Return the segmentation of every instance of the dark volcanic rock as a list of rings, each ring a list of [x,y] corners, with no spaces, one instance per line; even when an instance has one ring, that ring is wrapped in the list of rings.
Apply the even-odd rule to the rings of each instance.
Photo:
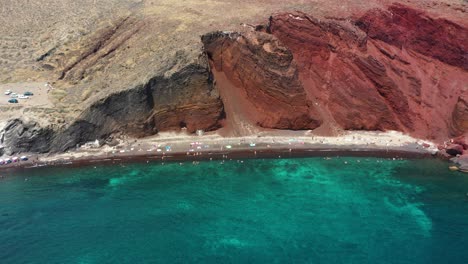
[[[159,131],[174,129],[187,128],[189,132],[194,132],[198,129],[209,131],[221,127],[219,122],[223,115],[223,106],[218,94],[213,88],[207,69],[199,65],[190,65],[167,78],[158,76],[152,79],[146,84],[114,94],[92,105],[81,115],[79,119],[64,131],[57,135],[53,151],[62,151],[83,143],[97,139],[103,139],[114,133],[121,133],[136,137],[141,137],[155,134]]]
[[[58,152],[67,150],[81,144],[98,139],[104,139],[115,133],[124,134],[136,137],[141,137],[155,134],[159,131],[174,129],[187,128],[189,132],[194,132],[198,129],[209,131],[220,127],[220,120],[223,116],[223,106],[218,94],[214,89],[207,68],[201,65],[190,65],[168,77],[157,76],[144,85],[139,86],[113,94],[95,103],[83,112],[78,119],[65,129],[56,131],[50,128],[42,127],[36,123],[25,123],[20,120],[11,120],[4,129],[5,136],[3,142],[7,154],[22,152]]]
[[[454,156],[463,154],[463,146],[456,144],[450,144],[450,145],[446,147],[446,152],[451,155]]]
[[[17,153],[26,152],[44,153],[49,152],[52,146],[51,143],[54,137],[54,131],[48,128],[44,128],[35,122],[24,122],[18,119],[10,120],[3,130],[4,134],[1,142],[4,146],[5,150],[5,154],[9,155]]]

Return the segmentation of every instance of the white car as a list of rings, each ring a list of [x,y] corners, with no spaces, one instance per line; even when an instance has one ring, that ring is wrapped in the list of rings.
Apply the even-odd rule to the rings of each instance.
[[[10,98],[18,98],[18,95],[15,93],[11,93],[10,96]]]
[[[10,95],[12,93],[11,90],[8,90],[3,93],[6,95]]]
[[[21,95],[20,96],[19,94],[18,99],[29,99],[29,96]]]

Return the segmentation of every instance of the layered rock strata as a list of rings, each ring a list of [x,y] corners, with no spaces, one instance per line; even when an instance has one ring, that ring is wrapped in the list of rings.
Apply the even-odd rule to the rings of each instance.
[[[4,146],[7,154],[23,152],[58,152],[68,150],[86,142],[98,139],[104,139],[114,134],[122,134],[135,137],[154,135],[157,131],[187,129],[190,133],[198,129],[211,130],[221,127],[219,122],[223,115],[223,106],[217,91],[213,89],[212,80],[208,78],[209,74],[206,67],[199,65],[190,65],[168,77],[158,76],[150,80],[145,84],[113,94],[96,102],[89,107],[69,126],[61,130],[55,130],[32,121],[28,123],[18,119],[12,120],[3,129],[4,135],[1,142]]]
[[[371,10],[362,16],[345,19],[332,18],[319,20],[300,12],[273,15],[266,26],[257,26],[253,31],[242,33],[212,33],[202,38],[207,53],[215,69],[223,72],[234,85],[241,87],[247,92],[247,99],[255,105],[258,124],[266,128],[309,129],[325,126],[348,130],[396,130],[406,132],[415,136],[435,140],[440,140],[467,133],[466,121],[468,114],[465,100],[468,89],[467,58],[468,46],[468,28],[445,19],[435,19],[422,12],[400,4],[393,4],[386,10],[377,9]]]
[[[192,133],[197,129],[214,130],[222,126],[224,117],[230,118],[231,113],[224,113],[223,100],[236,101],[235,107],[229,107],[230,111],[241,111],[260,128],[325,131],[331,133],[338,130],[396,130],[405,132],[417,137],[439,141],[466,134],[468,130],[468,97],[467,26],[441,18],[434,18],[424,12],[396,3],[385,9],[373,9],[362,15],[345,18],[315,18],[301,12],[274,14],[265,24],[240,32],[214,32],[202,36],[203,54],[209,59],[210,69],[205,61],[192,58],[181,63],[175,72],[163,70],[146,83],[106,95],[85,108],[77,118],[67,126],[59,129],[41,125],[36,122],[17,119],[10,120],[0,133],[5,153],[65,151],[77,145],[118,134],[141,137],[155,134],[159,131],[186,128]],[[59,79],[81,83],[90,65],[95,65],[133,34],[142,28],[143,24],[126,19],[106,34],[104,49],[96,53],[93,45],[81,56],[66,61]],[[236,93],[222,93],[234,98],[220,98],[220,87],[236,88]],[[218,79],[230,84],[217,83],[216,75],[224,77]]]

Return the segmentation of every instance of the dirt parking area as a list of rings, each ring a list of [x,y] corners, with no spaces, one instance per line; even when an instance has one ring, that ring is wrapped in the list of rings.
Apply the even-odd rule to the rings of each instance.
[[[10,105],[11,106],[15,105],[18,106],[25,106],[30,107],[32,106],[49,107],[53,106],[49,98],[49,93],[46,91],[51,88],[49,88],[43,83],[36,82],[34,83],[14,83],[0,84],[0,106]],[[13,93],[20,95],[24,94],[26,92],[31,92],[35,95],[29,97],[28,99],[22,99],[16,98],[19,102],[16,104],[8,103],[8,100],[11,99],[10,95],[5,95],[5,91],[9,90]]]

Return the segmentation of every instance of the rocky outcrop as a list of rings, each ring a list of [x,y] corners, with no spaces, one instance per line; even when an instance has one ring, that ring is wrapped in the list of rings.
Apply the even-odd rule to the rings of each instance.
[[[204,49],[216,71],[223,72],[234,85],[243,89],[247,98],[255,107],[255,111],[252,115],[259,126],[268,128],[287,129],[313,129],[322,124],[319,116],[311,106],[311,102],[307,100],[304,89],[298,77],[298,70],[291,52],[285,47],[272,35],[260,32],[252,32],[246,34],[216,32],[202,36],[202,41],[204,45]],[[242,96],[241,92],[238,96]]]
[[[55,134],[53,130],[41,127],[37,122],[24,122],[19,119],[13,119],[8,122],[4,128],[0,144],[4,146],[5,154],[9,155],[17,153],[26,152],[45,153],[50,151],[52,142]]]
[[[456,131],[456,133],[461,134],[468,131],[468,94],[465,92],[466,93],[459,97],[457,102],[454,108],[452,116],[453,127],[453,131]]]
[[[189,132],[194,132],[198,129],[209,130],[219,128],[219,121],[223,114],[223,108],[219,96],[213,88],[206,68],[199,65],[190,65],[168,78],[159,76],[152,79],[146,84],[141,86],[114,94],[95,103],[82,114],[77,121],[57,136],[55,150],[60,151],[88,141],[105,138],[113,133],[119,133],[135,137],[141,137],[155,134],[161,131],[186,127]]]
[[[463,154],[464,150],[463,146],[456,144],[451,144],[447,146],[446,149],[447,154],[454,156]]]
[[[219,122],[223,115],[223,106],[218,94],[214,89],[206,67],[199,65],[192,64],[173,74],[169,77],[159,76],[153,78],[143,85],[113,94],[93,104],[80,115],[76,121],[66,128],[61,130],[55,130],[48,128],[42,128],[38,123],[25,123],[20,120],[13,120],[3,129],[5,134],[3,144],[8,154],[23,152],[55,152],[64,151],[86,142],[98,139],[104,139],[113,134],[123,134],[135,137],[141,137],[155,134],[159,131],[186,128],[190,133],[198,129],[211,130],[221,127]]]
[[[447,145],[443,148],[443,151],[449,155],[452,156],[450,160],[454,163],[456,164],[456,166],[452,166],[454,170],[457,170],[468,173],[468,138],[465,136],[461,136],[456,138],[451,139]]]

